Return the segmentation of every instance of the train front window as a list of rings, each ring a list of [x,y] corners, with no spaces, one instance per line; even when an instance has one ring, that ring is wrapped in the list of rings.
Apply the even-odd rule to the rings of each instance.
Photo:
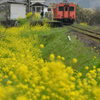
[[[74,11],[74,7],[69,7],[69,11]]]
[[[59,11],[63,11],[63,7],[61,5],[59,8]]]
[[[69,8],[65,7],[65,11],[68,11],[68,9]]]

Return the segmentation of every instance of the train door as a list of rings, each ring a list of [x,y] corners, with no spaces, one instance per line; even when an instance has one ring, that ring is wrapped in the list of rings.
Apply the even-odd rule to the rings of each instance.
[[[68,6],[64,6],[64,13],[63,11],[64,15],[64,19],[70,18],[69,17],[69,7]]]

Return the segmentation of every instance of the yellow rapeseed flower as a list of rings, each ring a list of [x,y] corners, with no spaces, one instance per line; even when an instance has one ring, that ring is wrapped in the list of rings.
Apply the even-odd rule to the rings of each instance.
[[[87,70],[90,68],[87,66],[84,68]]]
[[[33,83],[32,86],[34,88],[37,86]]]
[[[98,50],[95,51],[98,52]]]
[[[49,58],[52,62],[55,58],[54,54],[51,54]]]
[[[5,75],[4,78],[8,78],[8,75]]]
[[[12,76],[13,75],[13,71],[9,71],[9,76]]]
[[[77,59],[75,58],[73,58],[72,62],[75,63],[77,63]]]
[[[43,86],[39,87],[42,89],[40,90],[45,90],[45,87]]]
[[[46,95],[42,95],[42,100],[46,100],[47,96],[46,98]]]
[[[47,100],[50,100],[50,96],[46,96]]]
[[[100,80],[100,76],[98,76],[99,81]]]
[[[4,77],[2,76],[4,75],[0,74],[0,78]]]
[[[9,80],[8,82],[7,80],[7,85],[11,85],[12,83],[13,82]]]
[[[0,79],[0,83],[2,80],[3,79]]]
[[[65,60],[65,58],[63,57],[60,58],[63,60]]]
[[[60,59],[62,57],[58,55],[57,58]]]
[[[50,88],[47,88],[46,90],[49,94],[51,92]]]
[[[93,66],[94,70],[96,67],[97,66]]]
[[[16,75],[13,74],[12,77],[12,79],[17,81],[17,79]]]
[[[42,44],[39,45],[41,46],[39,47],[44,48],[44,45]]]
[[[71,77],[71,79],[70,77],[71,81],[75,81],[76,80],[75,77]]]
[[[33,100],[38,100],[36,95],[33,95]]]
[[[97,71],[100,72],[100,68],[97,68]]]
[[[82,75],[82,73],[80,71],[77,75],[77,77],[81,77]]]
[[[29,100],[24,96],[19,96],[18,95],[17,100]]]

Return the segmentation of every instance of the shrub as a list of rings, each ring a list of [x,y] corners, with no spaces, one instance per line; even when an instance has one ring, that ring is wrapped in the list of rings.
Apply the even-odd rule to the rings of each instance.
[[[52,14],[50,12],[46,12],[45,15],[45,17],[49,19],[50,20],[52,20]]]
[[[17,25],[20,26],[21,26],[25,24],[28,20],[29,19],[24,18],[26,19],[20,18],[17,19],[17,20],[19,24]]]
[[[26,18],[28,19],[32,16],[32,12],[28,12],[30,13],[27,13]]]
[[[32,20],[36,20],[34,21],[41,19],[41,17],[40,13],[35,13],[32,19]]]

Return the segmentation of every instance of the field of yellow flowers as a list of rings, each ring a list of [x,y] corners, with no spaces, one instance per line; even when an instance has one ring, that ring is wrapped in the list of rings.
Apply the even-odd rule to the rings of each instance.
[[[0,100],[99,100],[100,98],[100,82],[96,80],[100,80],[100,68],[96,68],[96,66],[93,66],[93,70],[89,70],[87,65],[86,69],[89,72],[86,74],[86,78],[82,79],[81,80],[82,73],[75,70],[70,66],[65,66],[63,62],[63,61],[67,59],[58,55],[56,61],[55,59],[55,55],[53,54],[52,53],[49,57],[50,61],[44,61],[42,57],[42,53],[41,50],[44,49],[44,45],[41,42],[38,37],[39,34],[45,34],[49,31],[50,33],[50,27],[45,26],[47,25],[42,26],[38,26],[32,27],[29,26],[29,23],[25,24],[24,26],[8,28],[6,31],[6,36],[1,38],[0,39]],[[5,29],[4,27],[0,26],[0,34],[4,33]],[[79,61],[75,58],[73,58],[72,61],[73,65],[77,63]]]

